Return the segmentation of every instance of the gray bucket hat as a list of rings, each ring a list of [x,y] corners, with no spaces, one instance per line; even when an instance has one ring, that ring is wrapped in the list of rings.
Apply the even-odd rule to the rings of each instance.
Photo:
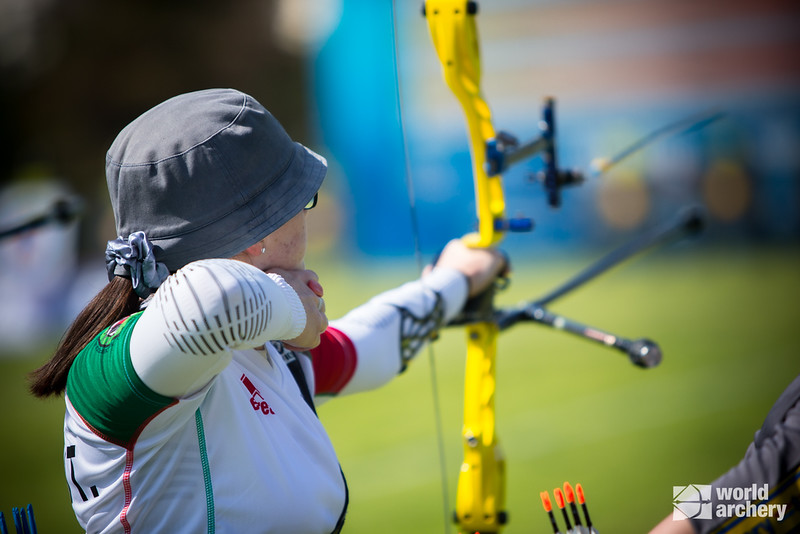
[[[302,210],[316,194],[326,174],[326,160],[290,138],[276,119],[252,97],[233,89],[211,89],[176,96],[147,111],[122,130],[109,149],[106,160],[106,177],[120,245],[136,232],[144,232],[157,261],[173,271],[194,260],[217,257],[228,258],[254,244],[278,228]],[[109,265],[109,275],[130,276],[131,268],[117,256],[117,265]]]

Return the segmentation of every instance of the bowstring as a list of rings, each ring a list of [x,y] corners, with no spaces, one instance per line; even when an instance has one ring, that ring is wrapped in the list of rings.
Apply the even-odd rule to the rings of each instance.
[[[392,57],[395,77],[396,95],[396,105],[403,149],[405,185],[408,197],[416,263],[418,272],[422,272],[424,265],[420,239],[420,227],[410,166],[410,156],[404,118],[401,78],[398,57],[398,25],[395,0],[391,1],[392,37]],[[446,534],[450,534],[450,523],[448,481],[443,426],[434,349],[433,342],[428,342],[427,347],[436,433],[440,472],[440,482],[442,494],[443,517]]]

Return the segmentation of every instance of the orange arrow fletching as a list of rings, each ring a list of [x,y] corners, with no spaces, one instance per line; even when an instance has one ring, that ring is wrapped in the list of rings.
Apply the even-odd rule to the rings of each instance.
[[[578,501],[581,505],[585,503],[585,499],[583,491],[583,489],[580,483],[579,482],[576,486]]]
[[[565,507],[564,498],[563,494],[560,488],[556,488],[555,490],[554,488],[554,494],[558,507],[562,509]]]
[[[575,501],[575,497],[572,486],[567,482],[565,482],[564,485],[564,492],[566,497],[566,501],[569,503],[573,503]]]
[[[548,491],[544,491],[540,493],[540,495],[543,506],[546,512],[551,512],[552,508],[552,505]]]

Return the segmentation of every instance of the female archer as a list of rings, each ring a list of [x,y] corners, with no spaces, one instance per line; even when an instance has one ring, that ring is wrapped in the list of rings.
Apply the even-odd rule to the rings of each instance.
[[[305,267],[307,212],[315,205],[326,170],[326,160],[290,139],[276,119],[251,96],[227,88],[178,95],[146,112],[122,130],[108,151],[105,170],[118,238],[108,242],[105,256],[110,282],[77,317],[51,359],[32,374],[32,392],[39,397],[64,394],[66,409],[64,432],[65,471],[77,520],[87,532],[278,532],[327,533],[341,530],[348,502],[347,486],[330,440],[315,413],[315,397],[349,394],[378,387],[395,377],[437,329],[462,310],[467,297],[484,291],[507,265],[499,251],[467,248],[458,241],[451,242],[422,278],[379,295],[329,325],[318,275]]]

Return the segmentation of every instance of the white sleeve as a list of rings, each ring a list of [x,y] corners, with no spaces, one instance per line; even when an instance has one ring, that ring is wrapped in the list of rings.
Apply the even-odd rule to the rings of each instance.
[[[429,275],[419,280],[407,283],[397,288],[380,294],[340,319],[330,322],[332,326],[344,333],[353,343],[357,356],[357,365],[353,376],[338,394],[343,395],[376,388],[388,382],[404,369],[409,362],[438,329],[461,311],[467,298],[468,286],[466,277],[455,269],[435,268]]]
[[[291,339],[299,335],[305,327],[305,311],[297,294],[279,275],[265,273],[247,263],[228,259],[209,259],[190,263],[169,277],[158,289],[133,330],[130,344],[131,358],[135,371],[145,384],[159,394],[176,397],[185,395],[202,387],[228,364],[232,356],[229,349],[255,348],[271,340]]]

